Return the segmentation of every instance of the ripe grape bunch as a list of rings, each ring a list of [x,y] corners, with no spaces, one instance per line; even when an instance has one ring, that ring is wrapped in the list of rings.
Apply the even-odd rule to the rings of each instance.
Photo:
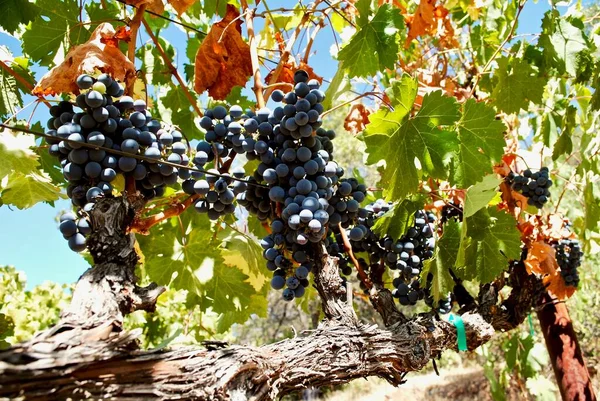
[[[166,161],[186,167],[189,163],[188,149],[180,132],[172,128],[163,128],[160,122],[152,118],[143,100],[134,100],[125,94],[121,84],[104,73],[95,78],[84,73],[76,79],[81,93],[76,98],[75,105],[65,100],[50,108],[51,117],[48,121],[47,141],[49,145],[49,153],[59,159],[65,179],[69,182],[67,193],[75,206],[89,213],[98,197],[113,195],[113,184],[119,175],[123,175],[123,184],[130,179],[146,199],[162,195],[166,185],[174,184],[178,178],[187,179],[191,173],[185,168],[180,169],[159,162]],[[79,252],[85,249],[84,232],[74,234],[78,240],[68,241],[72,249]],[[145,160],[138,160],[133,156],[144,156]],[[78,243],[71,246],[71,242]]]
[[[549,171],[547,167],[543,167],[537,172],[533,172],[529,169],[524,170],[523,175],[516,174],[512,172],[509,174],[509,178],[512,182],[512,188],[516,191],[518,191],[528,198],[528,204],[541,209],[545,203],[547,203],[551,194],[549,189],[552,185],[552,181],[549,177]]]
[[[357,260],[364,270],[377,269],[383,264],[393,271],[397,271],[398,275],[393,280],[394,289],[392,293],[401,305],[415,305],[418,300],[423,300],[427,295],[427,289],[430,283],[423,288],[419,278],[423,265],[423,261],[433,257],[435,242],[433,237],[434,231],[432,225],[436,219],[434,214],[421,211],[415,213],[413,226],[409,228],[405,235],[396,241],[390,237],[380,238],[371,230],[377,220],[390,210],[393,204],[380,199],[359,210],[356,225],[346,232],[352,246],[353,253],[360,255],[365,252],[370,264],[362,257]],[[349,273],[348,267],[349,261],[340,250],[341,237],[338,233],[335,242],[330,241],[329,251],[341,258],[342,273]],[[440,303],[439,310],[445,313],[451,309],[447,301]]]
[[[556,252],[556,259],[559,266],[561,274],[567,286],[577,287],[580,281],[577,269],[581,264],[581,259],[583,255],[579,241],[572,239],[563,239],[554,245]]]

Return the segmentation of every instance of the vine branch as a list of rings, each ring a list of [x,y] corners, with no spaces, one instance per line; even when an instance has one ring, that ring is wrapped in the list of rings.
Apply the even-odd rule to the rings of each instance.
[[[176,79],[179,83],[181,88],[197,115],[201,117],[203,115],[202,111],[198,107],[196,99],[192,96],[185,82],[180,75],[178,71],[171,62],[168,56],[165,52],[157,38],[148,24],[144,18],[140,19],[144,25],[147,32],[151,38],[164,61],[171,73]]]
[[[257,50],[257,43],[254,28],[253,19],[255,10],[248,8],[247,0],[242,0],[242,5],[244,12],[247,27],[253,74],[254,82],[253,90],[256,96],[258,107],[260,109],[265,107],[265,98],[263,95],[263,87]]]
[[[142,4],[137,8],[134,16],[130,24],[130,40],[128,44],[128,59],[134,64],[135,60],[136,40],[138,31],[147,6],[147,4]]]
[[[199,199],[199,195],[195,194],[188,197],[183,202],[177,203],[159,213],[140,220],[135,220],[132,224],[130,231],[134,233],[138,233],[146,235],[149,234],[149,230],[154,226],[172,217],[179,216]]]

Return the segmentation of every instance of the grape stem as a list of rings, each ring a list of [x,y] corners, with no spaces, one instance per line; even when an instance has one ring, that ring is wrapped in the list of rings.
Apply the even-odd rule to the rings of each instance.
[[[156,36],[144,18],[140,19],[144,25],[146,30],[148,34],[151,38],[169,70],[179,83],[181,88],[197,115],[201,117],[204,116],[202,112],[199,108],[196,100],[191,94],[186,84],[180,75],[178,71],[173,65],[158,40]]]
[[[249,10],[247,0],[242,0],[241,2],[244,12],[249,40],[250,51],[254,83],[253,90],[256,96],[258,108],[261,109],[265,107],[265,99],[263,96],[263,86],[257,50],[257,42],[254,30],[253,21],[255,9]]]
[[[179,216],[199,198],[199,195],[195,194],[190,196],[181,203],[177,203],[157,214],[140,220],[135,220],[130,227],[130,232],[143,234],[145,235],[149,234],[149,230],[154,226],[169,218]]]
[[[344,229],[340,223],[338,223],[338,227],[343,243],[346,252],[356,268],[360,279],[363,284],[370,290],[372,288],[372,284],[367,275],[360,265],[358,261],[353,254],[351,245]]]
[[[130,39],[128,45],[128,57],[131,62],[135,64],[136,38],[147,4],[142,4],[137,8],[134,16],[129,25],[130,29]]]

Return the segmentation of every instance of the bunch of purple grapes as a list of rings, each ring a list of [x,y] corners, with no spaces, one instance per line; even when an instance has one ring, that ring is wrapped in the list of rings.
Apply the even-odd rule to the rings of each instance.
[[[581,259],[583,255],[579,241],[572,239],[565,239],[559,241],[554,247],[556,251],[556,259],[559,266],[561,274],[567,286],[577,287],[580,280],[578,272],[578,269],[581,264]]]
[[[543,167],[537,172],[533,172],[529,169],[524,170],[523,175],[521,175],[511,172],[508,177],[512,182],[512,188],[516,191],[518,191],[528,198],[528,204],[541,209],[548,201],[551,194],[549,189],[552,185],[552,181],[549,177],[549,170],[547,167]]]
[[[163,195],[166,185],[172,185],[180,178],[189,178],[190,173],[185,167],[189,164],[188,149],[180,132],[172,128],[163,128],[160,122],[152,118],[143,100],[134,100],[128,96],[123,96],[124,90],[121,84],[106,74],[95,77],[85,74],[76,79],[81,93],[76,97],[75,105],[65,100],[51,107],[47,134],[53,138],[47,138],[50,154],[58,158],[65,178],[70,183],[66,191],[74,206],[90,211],[98,197],[113,195],[113,181],[121,174],[125,181],[132,178],[138,190],[148,199]],[[78,252],[86,247],[70,246]],[[182,166],[178,168],[163,161]],[[76,235],[78,239],[77,243],[81,243],[81,237]],[[138,156],[143,156],[145,160],[139,160]]]

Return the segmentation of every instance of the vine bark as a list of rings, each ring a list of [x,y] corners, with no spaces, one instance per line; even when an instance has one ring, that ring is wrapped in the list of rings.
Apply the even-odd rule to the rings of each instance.
[[[447,349],[456,349],[456,328],[430,313],[408,319],[399,312],[389,291],[374,285],[370,292],[370,300],[385,322],[386,328],[361,323],[346,299],[346,294],[338,270],[337,259],[327,255],[322,246],[314,248],[318,256],[314,271],[314,283],[321,298],[325,318],[314,331],[304,332],[294,338],[261,347],[228,346],[216,348],[212,342],[205,348],[140,351],[135,340],[140,332],[122,332],[123,317],[136,309],[153,310],[157,298],[164,289],[153,284],[144,288],[137,286],[134,273],[137,259],[133,246],[134,238],[128,229],[139,207],[133,198],[100,199],[90,216],[95,231],[89,240],[89,248],[97,265],[83,274],[76,287],[72,303],[56,326],[25,343],[0,352],[0,397],[31,399],[78,399],[101,398],[139,399],[262,400],[271,400],[304,387],[340,384],[362,377],[379,376],[396,385],[402,384],[406,373],[419,370]],[[462,315],[470,351],[488,341],[495,332],[494,320],[475,309]],[[497,298],[492,291],[478,307],[490,311],[488,304],[497,303]],[[514,289],[520,292],[531,290],[524,287]],[[532,305],[518,305],[528,310]],[[511,325],[521,323],[511,318]],[[508,329],[504,318],[502,329]]]

